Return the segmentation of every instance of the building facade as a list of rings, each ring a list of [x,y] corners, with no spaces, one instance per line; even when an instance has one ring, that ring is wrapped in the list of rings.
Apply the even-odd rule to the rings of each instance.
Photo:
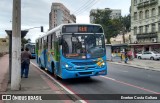
[[[112,11],[110,15],[111,20],[112,19],[116,19],[121,17],[121,10],[119,9],[114,9],[106,8],[104,9],[98,9],[99,10],[111,10]],[[95,21],[94,20],[94,16],[91,16],[90,17],[90,23],[94,23]],[[90,15],[92,14],[91,13],[96,13],[97,11],[97,9],[96,9],[92,9],[90,12]]]
[[[56,27],[57,26],[64,23],[66,24],[67,23],[76,23],[76,16],[72,14],[73,15],[70,15],[70,11],[61,3],[52,3],[51,10],[51,12],[49,14],[49,30]]]
[[[122,34],[119,34],[116,37],[113,37],[110,39],[111,44],[115,45],[114,44],[124,44],[124,40],[125,40],[125,42],[126,44],[130,44],[131,40],[130,36],[131,36],[131,32],[128,32],[128,33],[124,34],[124,37],[123,36]],[[124,39],[123,38],[124,38]]]
[[[132,42],[135,43],[135,42],[140,44],[141,43],[160,43],[160,0],[131,0],[131,26],[132,38]]]
[[[9,50],[9,41],[8,37],[6,38],[0,38],[0,53],[8,52]]]

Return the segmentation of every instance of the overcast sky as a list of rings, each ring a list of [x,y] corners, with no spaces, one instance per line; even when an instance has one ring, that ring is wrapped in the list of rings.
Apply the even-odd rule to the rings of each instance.
[[[129,9],[131,4],[131,0],[21,0],[21,24],[22,25],[21,28],[23,30],[28,29],[34,27],[44,26],[44,30],[46,33],[49,27],[49,13],[51,10],[51,4],[54,2],[58,2],[62,3],[69,9],[71,14],[75,14],[77,19],[77,23],[89,23],[89,13],[91,9],[102,9],[106,8],[117,9],[121,9],[122,15],[123,16],[129,14]],[[0,38],[5,37],[6,35],[5,30],[11,30],[12,28],[12,12],[13,0],[0,0]],[[38,28],[37,28],[29,31],[26,37],[27,38],[31,38],[32,42],[35,42],[35,39],[41,35],[43,35],[43,33],[40,33],[40,29]]]

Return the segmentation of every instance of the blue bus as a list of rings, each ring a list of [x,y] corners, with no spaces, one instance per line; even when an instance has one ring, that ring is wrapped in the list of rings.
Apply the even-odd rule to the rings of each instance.
[[[29,50],[33,59],[34,58],[36,57],[35,48],[35,43],[26,43],[24,46],[25,49],[26,47],[30,49]]]
[[[88,77],[102,75],[106,75],[107,73],[106,55],[105,42],[105,38],[102,26],[97,24],[61,24],[61,25],[51,30],[43,36],[36,39],[36,56],[37,62],[41,68],[46,69],[55,75],[55,77],[59,77],[63,79],[75,78]]]

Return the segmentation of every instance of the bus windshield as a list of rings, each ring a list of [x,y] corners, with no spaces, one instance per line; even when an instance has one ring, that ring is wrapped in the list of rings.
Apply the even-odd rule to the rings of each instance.
[[[82,59],[97,58],[101,57],[105,55],[105,48],[104,35],[102,34],[78,34],[80,35],[76,34],[71,34],[73,35],[63,35],[63,39],[62,52],[64,56],[64,57],[68,58],[77,59]]]

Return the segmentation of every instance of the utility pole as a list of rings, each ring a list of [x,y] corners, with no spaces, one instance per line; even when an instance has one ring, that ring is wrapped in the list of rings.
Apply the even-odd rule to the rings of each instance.
[[[21,75],[21,0],[13,0],[13,10],[12,14],[13,12],[12,17],[12,65],[11,80],[11,90],[19,90],[20,88],[20,84],[21,78],[20,73]]]

